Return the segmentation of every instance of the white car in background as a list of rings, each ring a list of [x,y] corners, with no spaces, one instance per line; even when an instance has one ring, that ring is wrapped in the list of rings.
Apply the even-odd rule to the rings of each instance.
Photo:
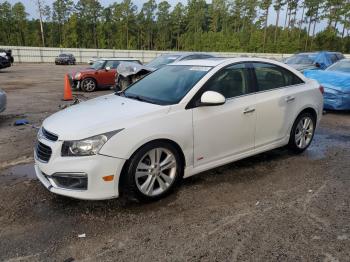
[[[132,85],[123,92],[99,97],[68,108],[51,116],[44,121],[38,135],[38,139],[35,151],[35,168],[38,179],[53,193],[80,199],[105,199],[118,197],[121,191],[130,197],[142,200],[154,200],[166,196],[181,179],[230,162],[286,145],[294,152],[301,153],[310,145],[317,125],[321,119],[323,106],[322,88],[316,81],[305,78],[301,73],[286,65],[272,60],[252,58],[217,59],[181,61],[165,66]]]
[[[6,109],[7,101],[7,97],[5,92],[1,89],[0,90],[0,113],[4,111]]]

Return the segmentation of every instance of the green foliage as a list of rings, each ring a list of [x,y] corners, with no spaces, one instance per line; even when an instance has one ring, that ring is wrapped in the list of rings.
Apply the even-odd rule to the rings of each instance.
[[[350,0],[188,0],[186,5],[181,3],[171,6],[168,1],[146,0],[139,10],[132,0],[120,0],[106,7],[102,7],[99,0],[54,0],[51,6],[46,5],[47,0],[40,0],[44,39],[42,39],[39,19],[29,19],[23,4],[19,2],[12,5],[7,1],[0,2],[0,45],[16,45],[41,46],[66,47],[163,50],[186,50],[227,52],[267,52],[292,53],[300,51],[319,50],[338,50],[346,53],[350,52]],[[328,26],[317,34],[318,26],[321,22]],[[267,22],[271,15],[276,18],[272,25]],[[281,17],[282,11],[285,17]]]

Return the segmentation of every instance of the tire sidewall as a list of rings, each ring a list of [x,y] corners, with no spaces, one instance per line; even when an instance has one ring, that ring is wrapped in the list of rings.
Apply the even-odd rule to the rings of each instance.
[[[295,121],[291,130],[290,136],[289,143],[288,145],[290,149],[296,153],[301,153],[305,151],[311,144],[313,140],[316,128],[316,121],[315,117],[311,113],[305,112],[299,115]],[[313,132],[310,142],[305,148],[299,148],[296,143],[295,138],[295,132],[298,124],[302,118],[307,117],[308,117],[312,120],[314,129]]]
[[[134,156],[131,157],[124,175],[124,181],[122,190],[126,195],[129,199],[134,200],[136,199],[143,202],[147,202],[157,200],[166,196],[174,190],[181,180],[183,172],[184,167],[180,156],[177,150],[174,146],[169,143],[160,141],[156,141],[147,144],[143,146],[132,155]],[[176,159],[177,167],[176,176],[171,186],[167,190],[160,194],[156,196],[148,196],[142,193],[139,189],[136,183],[135,175],[136,169],[139,163],[146,153],[155,148],[161,148],[165,148],[171,151]]]

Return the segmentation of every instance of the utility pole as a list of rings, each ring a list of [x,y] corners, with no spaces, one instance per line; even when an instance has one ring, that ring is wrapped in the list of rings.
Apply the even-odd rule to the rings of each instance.
[[[43,5],[42,0],[36,0],[37,8],[38,6],[39,17],[41,33],[42,42],[42,46],[45,47],[45,41],[44,34],[43,21],[42,17],[43,9]]]

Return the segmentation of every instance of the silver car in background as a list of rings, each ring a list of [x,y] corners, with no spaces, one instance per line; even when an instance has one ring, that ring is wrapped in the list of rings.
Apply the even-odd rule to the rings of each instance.
[[[7,97],[5,92],[1,89],[0,90],[0,113],[4,111],[6,109]]]
[[[115,79],[116,85],[116,89],[121,91],[127,88],[131,84],[139,80],[149,73],[157,70],[162,67],[175,62],[189,60],[198,60],[203,59],[214,58],[215,56],[211,54],[207,53],[191,52],[179,52],[175,53],[165,54],[159,56],[155,58],[145,65],[141,65],[133,63],[128,62],[122,63],[117,67],[116,80]]]

